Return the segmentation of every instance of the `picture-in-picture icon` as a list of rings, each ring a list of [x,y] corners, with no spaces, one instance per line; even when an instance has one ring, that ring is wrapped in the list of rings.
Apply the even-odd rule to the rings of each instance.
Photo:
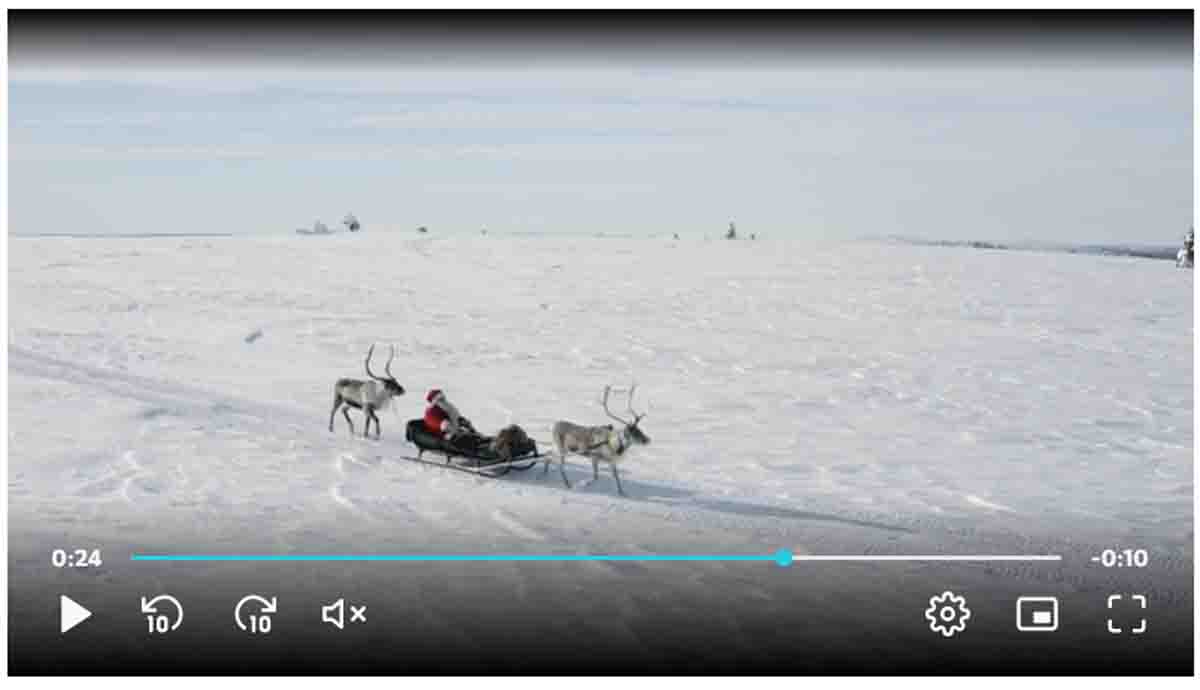
[[[1017,599],[1016,606],[1016,626],[1019,631],[1028,632],[1051,632],[1058,629],[1059,621],[1059,603],[1057,597],[1039,596],[1025,596]]]

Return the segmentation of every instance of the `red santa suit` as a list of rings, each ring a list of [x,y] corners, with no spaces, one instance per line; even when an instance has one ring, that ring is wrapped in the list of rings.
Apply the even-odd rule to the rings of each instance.
[[[458,431],[460,424],[460,415],[457,409],[453,406],[440,389],[433,389],[427,394],[426,399],[429,404],[423,417],[425,429],[432,433],[437,434],[445,438],[453,437]]]

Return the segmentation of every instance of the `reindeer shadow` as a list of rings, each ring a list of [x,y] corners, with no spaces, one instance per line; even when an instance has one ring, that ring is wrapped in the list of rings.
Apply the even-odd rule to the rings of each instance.
[[[530,486],[540,486],[591,495],[601,495],[609,492],[616,498],[621,498],[617,493],[617,486],[607,465],[601,464],[598,478],[593,478],[590,464],[585,463],[575,467],[568,462],[565,469],[568,479],[571,484],[570,488],[563,486],[556,459],[552,460],[548,474],[543,475],[542,464],[543,460],[539,459],[536,465],[525,472],[508,474],[501,481],[524,484]],[[628,478],[622,473],[622,484],[625,488],[626,498],[657,500],[663,503],[664,499],[683,500],[695,496],[696,492],[681,488],[650,483]]]
[[[774,506],[717,499],[697,499],[693,504],[706,509],[729,514],[762,517],[770,517],[802,521],[834,523],[842,525],[901,533],[916,533],[913,529],[870,520],[850,518],[833,514]]]
[[[518,481],[532,485],[542,483],[569,491],[591,494],[611,493],[615,499],[679,508],[696,508],[726,515],[779,519],[803,522],[820,522],[899,533],[915,533],[914,529],[882,522],[781,506],[708,497],[700,492],[679,487],[622,477],[625,494],[624,498],[616,494],[616,485],[611,475],[602,468],[598,479],[593,479],[590,469],[567,467],[567,473],[573,488],[563,487],[556,468],[552,465],[549,475],[542,479],[540,466],[530,470]]]

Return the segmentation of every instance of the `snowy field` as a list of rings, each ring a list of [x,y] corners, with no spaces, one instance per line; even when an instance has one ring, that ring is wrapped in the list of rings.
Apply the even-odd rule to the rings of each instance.
[[[100,538],[155,538],[166,529],[208,549],[244,548],[247,537],[284,551],[364,534],[386,539],[402,523],[430,539],[652,550],[676,547],[694,529],[804,551],[830,526],[876,523],[914,530],[932,545],[953,550],[958,529],[1029,538],[1120,539],[1181,548],[1192,536],[1192,274],[1156,261],[861,244],[526,238],[419,239],[367,234],[324,238],[102,240],[12,239],[10,266],[10,493],[16,530],[83,523]],[[637,381],[652,443],[626,463],[630,499],[616,498],[610,477],[568,492],[555,475],[495,483],[397,462],[414,451],[403,439],[402,420],[421,415],[424,391],[439,386],[485,431],[514,421],[545,441],[554,419],[603,424],[602,386]],[[335,378],[362,375],[362,358],[371,342],[399,347],[393,370],[410,392],[385,414],[383,442],[351,438],[339,414],[333,435],[326,430]],[[685,514],[646,533],[639,525]],[[577,458],[573,480],[587,477]]]
[[[132,552],[291,552],[770,553],[781,547],[813,554],[1044,553],[1064,556],[1063,570],[1017,563],[963,569],[967,582],[1071,581],[1103,547],[1146,547],[1156,577],[1175,576],[1163,597],[1190,605],[1193,475],[1192,274],[1163,261],[860,243],[583,238],[430,238],[368,233],[311,238],[10,239],[9,442],[10,541],[17,575],[44,573],[44,545],[103,544],[114,563]],[[555,419],[604,424],[599,398],[604,385],[637,383],[651,445],[634,452],[622,469],[627,498],[618,497],[608,472],[590,482],[590,465],[576,457],[568,467],[573,489],[536,470],[493,481],[408,462],[402,421],[421,415],[425,390],[439,386],[485,432],[515,421],[544,443]],[[397,345],[393,371],[409,392],[383,419],[382,441],[350,437],[341,415],[327,431],[334,379],[359,375],[370,343]],[[851,575],[870,585],[898,575],[923,581],[936,565],[848,565]],[[732,578],[769,600],[771,585],[748,585],[735,566],[711,566],[695,595]],[[627,577],[651,586],[653,569],[596,563],[594,577]]]

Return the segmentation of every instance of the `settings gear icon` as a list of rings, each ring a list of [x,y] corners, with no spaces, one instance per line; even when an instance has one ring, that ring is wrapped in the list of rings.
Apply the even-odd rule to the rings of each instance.
[[[925,618],[929,623],[929,628],[935,632],[940,632],[944,637],[949,638],[965,630],[966,624],[971,616],[971,611],[966,605],[966,599],[948,590],[929,599],[929,606],[924,613]]]

